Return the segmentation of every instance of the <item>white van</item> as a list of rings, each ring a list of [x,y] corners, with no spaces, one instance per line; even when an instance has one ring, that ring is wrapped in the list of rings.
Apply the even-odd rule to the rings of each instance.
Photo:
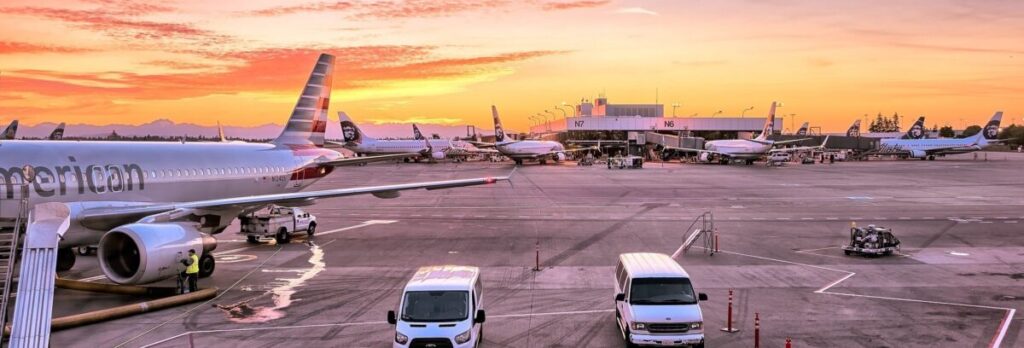
[[[619,256],[619,261],[616,267],[615,292],[616,319],[627,346],[641,345],[646,346],[681,346],[704,347],[704,335],[702,313],[697,301],[707,301],[707,296],[702,293],[695,293],[688,274],[677,262],[667,255],[655,253],[627,253]]]
[[[482,298],[482,289],[478,267],[445,265],[420,268],[406,285],[400,302],[398,315],[393,311],[388,311],[387,322],[397,326],[392,347],[399,348],[435,348],[456,347],[461,348],[478,347],[482,340],[485,317]]]

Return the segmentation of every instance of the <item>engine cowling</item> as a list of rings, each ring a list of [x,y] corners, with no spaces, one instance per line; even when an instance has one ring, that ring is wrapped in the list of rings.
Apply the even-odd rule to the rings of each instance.
[[[436,151],[431,153],[431,157],[436,160],[440,160],[445,159],[446,155],[444,152],[438,151]]]
[[[560,152],[558,153],[556,153],[555,156],[557,161],[563,161],[566,159],[566,155],[564,153]]]
[[[910,153],[912,158],[924,158],[928,155],[927,154],[925,151],[921,150],[911,150]]]
[[[194,249],[201,257],[216,248],[217,242],[213,237],[197,230],[195,225],[190,223],[134,223],[117,227],[104,234],[98,245],[98,258],[102,271],[112,281],[119,284],[145,284],[175,277],[179,271],[180,260],[188,256],[188,249]]]

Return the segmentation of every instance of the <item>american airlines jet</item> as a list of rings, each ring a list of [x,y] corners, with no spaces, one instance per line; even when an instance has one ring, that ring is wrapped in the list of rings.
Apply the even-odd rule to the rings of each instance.
[[[62,270],[70,269],[75,262],[71,247],[98,244],[98,262],[104,274],[116,284],[144,284],[176,276],[175,262],[190,249],[200,251],[201,276],[209,276],[214,270],[214,260],[209,253],[217,246],[211,235],[224,231],[235,218],[271,204],[306,205],[319,198],[371,194],[380,198],[396,198],[402,190],[424,189],[431,190],[493,183],[509,177],[480,178],[302,191],[340,166],[401,157],[409,154],[379,157],[343,158],[340,153],[323,147],[335,57],[323,53],[317,60],[286,125],[280,135],[270,143],[222,142],[185,143],[181,142],[73,142],[10,140],[0,142],[0,218],[14,220],[23,188],[27,190],[29,206],[53,202],[63,205],[70,214],[70,226],[59,242],[58,267]]]
[[[880,147],[883,153],[902,153],[911,158],[919,158],[923,160],[934,160],[936,156],[967,153],[981,150],[992,143],[999,142],[998,135],[1003,112],[999,111],[995,113],[991,119],[979,133],[971,137],[959,139],[948,138],[940,139],[882,139]],[[914,129],[908,131],[908,135],[913,135]],[[923,119],[918,121],[923,123]]]
[[[519,165],[523,164],[524,160],[535,160],[544,165],[548,159],[558,162],[565,160],[567,152],[583,151],[594,150],[594,148],[565,149],[563,145],[557,141],[539,140],[506,140],[501,121],[495,106],[492,104],[492,115],[494,123],[495,143],[486,145],[493,146],[501,154],[514,160],[515,163]]]
[[[769,140],[767,136],[773,132],[777,102],[773,102],[770,108],[769,113],[761,133],[755,139],[738,139],[716,140],[707,142],[704,149],[666,147],[667,150],[674,150],[698,153],[698,158],[703,162],[712,162],[717,161],[723,164],[727,164],[733,160],[742,160],[748,165],[773,153],[784,152],[793,152],[823,148],[828,139],[827,136],[822,144],[817,146],[778,148],[776,146],[804,141],[809,139],[799,139],[780,141]]]
[[[421,155],[412,158],[417,161],[421,158],[427,158],[433,160],[438,160],[455,157],[462,158],[472,155],[486,153],[490,151],[482,150],[467,142],[459,140],[437,139],[425,139],[414,124],[414,135],[419,140],[390,140],[376,139],[365,135],[345,112],[338,112],[344,142],[341,146],[360,155],[379,155],[401,153],[421,153]]]

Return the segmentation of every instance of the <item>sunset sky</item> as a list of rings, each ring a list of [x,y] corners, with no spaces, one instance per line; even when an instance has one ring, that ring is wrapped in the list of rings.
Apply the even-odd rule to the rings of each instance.
[[[746,106],[756,107],[747,115],[763,115],[773,99],[786,103],[779,113],[830,131],[845,129],[853,119],[878,113],[928,117],[928,126],[984,123],[996,109],[1008,112],[1003,125],[1022,122],[1024,106],[1024,1],[865,0],[855,1],[566,0],[296,1],[232,1],[4,0],[0,6],[0,124],[16,118],[24,124],[58,122],[98,124],[145,123],[158,118],[209,125],[218,122],[242,126],[284,122],[319,51],[338,55],[330,115],[342,109],[359,122],[409,122],[475,125],[490,129],[489,105],[497,104],[508,126],[525,130],[528,116],[558,104],[606,94],[611,103],[654,103],[656,89],[662,104],[680,103],[677,115],[739,114]]]

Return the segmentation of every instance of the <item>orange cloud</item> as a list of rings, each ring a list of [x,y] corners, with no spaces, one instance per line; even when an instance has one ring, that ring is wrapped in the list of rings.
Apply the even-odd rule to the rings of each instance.
[[[581,1],[562,2],[546,3],[541,7],[545,10],[566,10],[582,8],[587,8],[598,7],[606,5],[610,3],[610,0],[579,0]]]
[[[50,45],[44,45],[18,42],[4,41],[0,41],[0,54],[36,53],[78,53],[91,52],[95,50],[84,48],[70,47]]]
[[[136,15],[167,11],[170,8],[155,6],[132,6],[125,8],[119,8],[111,10],[101,8],[89,10],[79,10],[37,7],[27,7],[5,8],[0,13],[40,17],[76,25],[82,28],[103,33],[113,37],[137,39],[181,38],[210,40],[215,39],[219,36],[207,30],[200,29],[188,23],[168,23],[134,19]]]

